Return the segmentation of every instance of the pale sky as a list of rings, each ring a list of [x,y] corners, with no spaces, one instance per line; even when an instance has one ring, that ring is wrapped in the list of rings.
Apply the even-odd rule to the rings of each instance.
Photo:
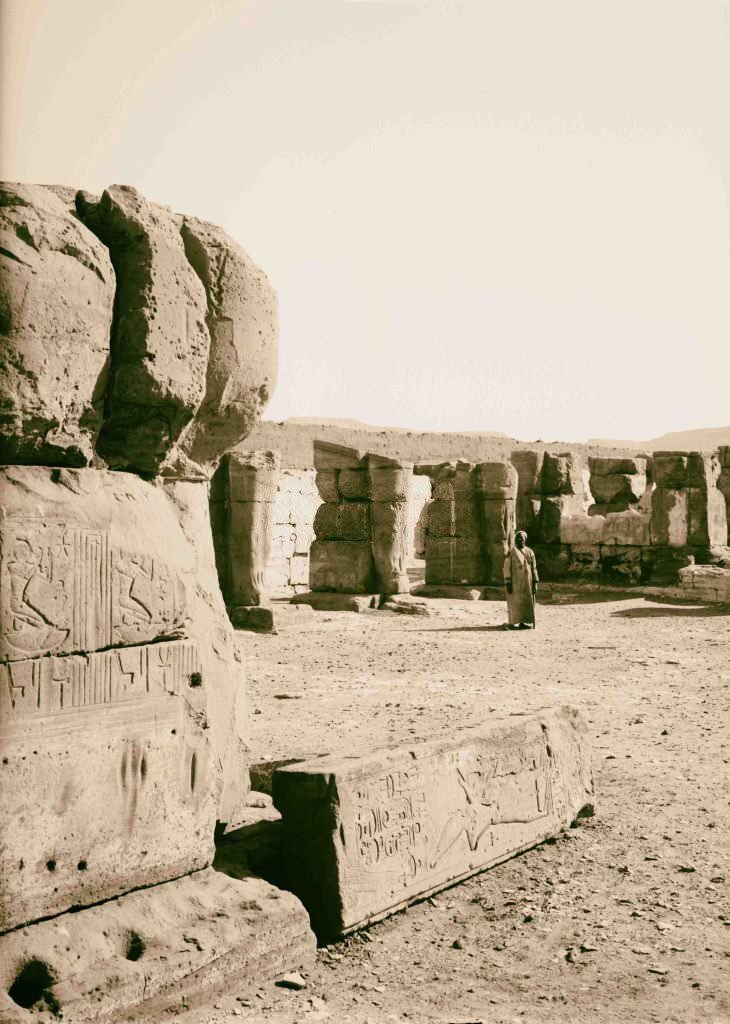
[[[97,191],[112,183],[130,183],[154,200],[223,225],[267,272],[280,297],[280,381],[265,418],[324,415],[418,429],[502,431],[521,439],[648,438],[672,430],[730,424],[730,2],[721,0],[110,0],[0,0],[2,53],[1,175],[4,179],[74,185]]]

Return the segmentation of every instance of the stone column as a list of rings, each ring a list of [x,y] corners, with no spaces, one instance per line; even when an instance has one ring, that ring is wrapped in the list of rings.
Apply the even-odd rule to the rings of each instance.
[[[371,498],[370,512],[372,549],[378,592],[385,595],[410,592],[407,570],[409,541],[409,503],[413,473],[413,463],[399,461],[375,454],[368,454],[367,461],[370,476]]]
[[[325,442],[314,441],[314,458],[317,488],[324,503],[317,510],[314,522],[315,539],[310,549],[310,587],[312,591],[328,591],[359,594],[377,593],[375,564],[371,544],[370,476],[367,464],[367,457],[355,449]]]
[[[516,505],[516,528],[527,531],[530,544],[539,541],[539,517],[541,502],[540,483],[545,453],[541,451],[531,450],[516,450],[511,453],[510,459],[518,474]]]
[[[482,538],[488,583],[501,586],[503,582],[503,563],[515,533],[515,510],[518,480],[517,470],[509,462],[491,462],[479,464],[474,471],[476,490],[481,498],[482,524],[483,528]]]
[[[472,464],[464,462],[442,464],[432,469],[431,475],[434,482],[433,501],[429,504],[427,513],[426,556],[425,580],[427,584],[462,585],[466,584],[483,585],[488,577],[482,542],[480,498],[476,491]]]
[[[280,458],[278,453],[270,451],[234,451],[223,457],[211,489],[211,504],[217,506],[213,517],[216,554],[225,602],[229,608],[260,605],[264,590],[264,576],[271,549],[273,510],[280,470]]]
[[[726,504],[726,517],[729,533],[730,531],[730,446],[724,446],[719,449],[719,458],[721,469],[717,484],[719,491],[723,494]]]

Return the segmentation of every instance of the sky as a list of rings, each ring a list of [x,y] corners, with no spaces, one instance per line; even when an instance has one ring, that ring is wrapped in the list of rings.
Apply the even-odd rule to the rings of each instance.
[[[499,431],[524,440],[647,439],[671,430],[730,425],[730,0],[161,0],[0,0],[0,175],[7,180],[67,184],[98,192],[111,183],[132,184],[150,199],[222,225],[266,272],[280,297],[279,381],[265,418],[323,415],[420,430]]]

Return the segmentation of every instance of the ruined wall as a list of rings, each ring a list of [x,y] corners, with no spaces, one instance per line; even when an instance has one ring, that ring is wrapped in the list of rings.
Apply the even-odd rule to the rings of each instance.
[[[224,231],[150,203],[132,189],[113,185],[100,198],[40,186],[4,185],[0,210],[0,473],[0,725],[3,777],[0,930],[192,871],[210,862],[215,819],[235,822],[248,790],[242,674],[217,579],[208,502],[208,480],[224,451],[247,435],[273,383],[276,346],[276,298],[262,273]]]

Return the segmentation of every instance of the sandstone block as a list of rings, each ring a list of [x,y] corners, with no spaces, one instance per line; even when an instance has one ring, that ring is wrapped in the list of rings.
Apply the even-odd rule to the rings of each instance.
[[[571,562],[571,549],[568,545],[554,544],[539,544],[532,545],[537,559],[539,575],[542,581],[558,581],[569,575]]]
[[[370,539],[371,531],[371,505],[367,502],[344,502],[339,504],[324,503],[318,507],[314,521],[314,532],[319,540],[359,540],[366,541]]]
[[[604,539],[606,523],[606,518],[602,516],[581,514],[561,517],[559,527],[559,539],[562,543],[572,545],[583,545],[598,544]]]
[[[469,463],[460,462],[446,463],[434,468],[432,472],[433,488],[433,497],[438,500],[456,500],[473,496],[474,492],[474,483],[472,475],[473,465]]]
[[[639,584],[648,574],[648,570],[645,566],[642,549],[635,546],[626,547],[617,545],[601,546],[600,550],[601,574],[607,580],[618,583]]]
[[[426,535],[426,584],[485,584],[487,575],[487,568],[481,541],[478,537],[436,537]]]
[[[292,887],[309,911],[314,929],[322,939],[349,933],[404,906],[523,851],[566,827],[581,814],[592,814],[594,800],[587,727],[575,709],[563,708],[527,717],[499,719],[447,738],[402,749],[381,750],[363,758],[327,757],[278,769],[273,775],[273,801],[282,814],[288,872]]]
[[[592,475],[590,483],[590,489],[596,503],[615,504],[620,504],[626,507],[639,501],[646,490],[646,476],[639,474],[615,474],[598,476]]]
[[[409,462],[403,462],[370,453],[367,458],[367,463],[370,476],[371,488],[370,495],[373,502],[408,501],[411,490],[411,482],[413,475],[413,464]]]
[[[651,520],[649,514],[631,509],[621,512],[608,514],[605,519],[605,527],[603,532],[602,543],[607,545],[646,546],[650,543],[650,528]]]
[[[314,460],[314,466],[317,471],[350,469],[355,470],[361,468],[361,461],[364,457],[362,452],[356,449],[334,443],[317,440],[313,442]]]
[[[220,228],[205,221],[185,216],[180,227],[185,255],[204,287],[207,301],[206,321],[210,338],[210,347],[202,402],[180,445],[184,453],[196,463],[209,466],[251,432],[272,392],[276,381],[278,324],[276,296],[266,276],[235,241]]]
[[[479,538],[481,531],[481,525],[478,505],[473,499],[442,500],[435,499],[428,505],[427,514],[427,534],[434,538],[458,536],[468,538]]]
[[[730,569],[712,566],[698,565],[692,565],[680,569],[678,574],[680,587],[691,597],[704,601],[730,604]]]
[[[540,487],[542,495],[583,495],[583,466],[579,456],[572,453],[555,455],[547,451],[544,455]]]
[[[225,457],[213,479],[226,474],[226,499],[232,502],[275,502],[277,495],[277,490],[281,474],[281,457],[278,452],[237,450],[229,452]]]
[[[585,513],[582,498],[577,495],[564,495],[543,498],[540,509],[539,528],[539,535],[543,543],[553,543],[561,540],[561,523],[564,517],[580,516]]]
[[[688,457],[686,452],[655,452],[653,459],[652,478],[657,487],[677,489],[688,485]]]
[[[136,1010],[147,1020],[171,1019],[170,1013],[212,1002],[218,994],[244,989],[314,962],[316,944],[303,907],[293,894],[277,889],[258,878],[234,879],[210,868],[103,904],[42,922],[0,937],[0,1017],[5,1024],[29,1024],[33,1021],[60,1018],[68,1024],[77,1024],[124,1019]]]
[[[153,485],[127,473],[11,466],[0,472],[2,559],[0,566],[0,660],[5,664],[3,692],[11,695],[0,718],[13,751],[12,769],[21,773],[18,791],[8,775],[12,799],[4,803],[3,831],[11,831],[25,849],[24,891],[42,915],[120,892],[131,886],[200,866],[194,859],[181,866],[201,828],[208,857],[210,823],[230,813],[247,791],[243,687],[217,579],[205,484]],[[31,794],[41,794],[36,811],[17,808]],[[167,801],[178,802],[191,821],[185,826]],[[29,913],[28,907],[19,911],[9,894],[5,903],[8,914]],[[13,862],[12,885],[21,884]],[[27,719],[28,701],[37,710]]]
[[[620,458],[610,457],[592,457],[588,459],[591,477],[598,477],[629,474],[646,475],[648,459],[641,457],[624,457]],[[592,489],[595,496],[596,491]]]
[[[96,435],[100,426],[109,355],[116,276],[106,249],[51,190],[40,186],[3,184],[0,188],[0,419],[0,463],[81,466],[91,463]]]
[[[111,186],[97,202],[80,194],[76,203],[81,218],[109,249],[116,273],[115,313],[112,334],[112,358],[104,422],[97,441],[97,450],[112,468],[151,474],[157,472],[204,399],[211,338],[206,323],[208,308],[204,287],[187,259],[179,228],[179,220],[168,210],[146,201],[136,190],[125,186]]]
[[[529,450],[516,450],[511,453],[510,459],[518,474],[518,494],[531,494],[540,491],[540,482],[545,455],[545,451]]]
[[[565,574],[570,578],[591,579],[599,575],[601,566],[600,559],[601,547],[597,544],[575,544],[570,546],[570,561]]]
[[[344,469],[339,471],[337,485],[343,499],[357,501],[366,500],[371,497],[371,487],[370,476],[367,470],[363,469]]]
[[[474,471],[476,493],[480,494],[485,498],[492,498],[515,499],[517,492],[518,477],[517,470],[508,462],[491,462],[477,465]]]
[[[375,593],[375,578],[373,558],[369,541],[326,540],[316,539],[310,548],[310,588],[316,591],[336,591],[344,593]]]
[[[726,504],[722,492],[714,486],[707,490],[700,488],[687,488],[687,533],[689,545],[707,547],[722,547],[728,543],[728,526]]]
[[[316,472],[316,486],[323,502],[336,503],[340,501],[340,493],[337,484],[337,479],[340,471],[334,469],[318,469]]]
[[[673,547],[685,547],[688,542],[688,494],[686,489],[671,489],[662,485],[656,487],[652,495],[651,518],[651,541],[653,545]],[[679,475],[674,461],[674,480]]]

